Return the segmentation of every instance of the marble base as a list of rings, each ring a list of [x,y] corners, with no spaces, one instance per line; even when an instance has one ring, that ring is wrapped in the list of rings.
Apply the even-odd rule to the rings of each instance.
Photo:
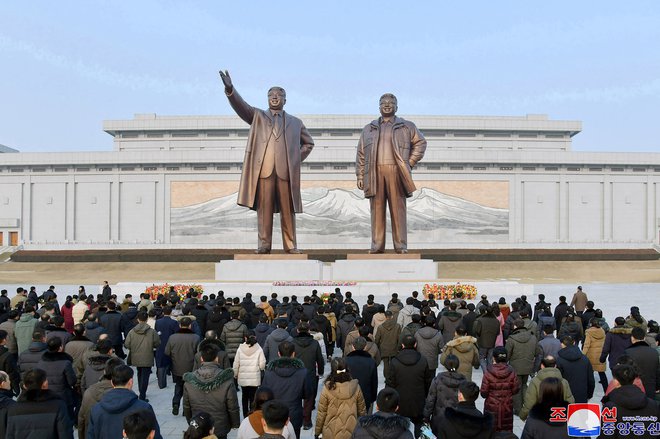
[[[400,256],[398,255],[369,255],[369,258],[361,259],[353,258],[345,260],[337,260],[332,267],[332,279],[336,281],[377,281],[381,282],[396,281],[431,281],[438,278],[438,264],[432,260],[428,259],[411,258],[407,257],[403,258],[381,257],[384,256]]]
[[[307,255],[267,255],[270,257],[256,256],[248,259],[224,260],[215,264],[215,279],[224,282],[257,282],[319,280],[323,278],[323,262],[315,260],[306,260]]]

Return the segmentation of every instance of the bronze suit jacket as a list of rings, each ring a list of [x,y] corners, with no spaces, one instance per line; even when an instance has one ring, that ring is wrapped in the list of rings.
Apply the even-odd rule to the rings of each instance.
[[[269,110],[262,110],[251,106],[245,102],[235,89],[228,97],[230,104],[240,118],[251,125],[248,137],[240,183],[237,203],[256,211],[256,197],[257,185],[268,139],[273,129],[273,121]],[[309,155],[315,143],[301,120],[282,111],[289,177],[289,181],[293,207],[296,213],[302,212],[302,204],[300,192],[300,164]]]
[[[421,132],[417,128],[414,123],[395,116],[393,128],[394,155],[404,191],[407,197],[411,197],[416,188],[412,178],[411,168],[423,158],[426,149],[427,143]],[[379,118],[364,127],[357,147],[356,164],[356,178],[363,181],[364,196],[368,198],[374,197],[376,193],[376,176],[375,172],[379,131]]]

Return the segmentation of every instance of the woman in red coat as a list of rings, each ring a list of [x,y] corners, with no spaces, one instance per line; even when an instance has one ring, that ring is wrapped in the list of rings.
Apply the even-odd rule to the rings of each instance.
[[[520,389],[520,382],[514,370],[507,362],[508,361],[506,349],[500,346],[493,349],[493,355],[494,363],[489,366],[483,378],[481,386],[481,394],[485,399],[484,410],[493,414],[495,421],[495,431],[511,432],[513,429],[513,395],[517,393]]]
[[[72,312],[74,304],[73,304],[71,296],[67,296],[65,302],[60,311],[62,316],[64,319],[64,327],[68,333],[73,333],[74,321],[72,316]]]

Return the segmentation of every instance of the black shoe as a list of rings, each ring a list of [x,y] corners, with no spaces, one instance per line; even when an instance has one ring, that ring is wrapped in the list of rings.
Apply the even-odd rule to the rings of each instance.
[[[175,416],[177,416],[179,412],[179,406],[178,404],[174,404],[172,408],[172,414]]]

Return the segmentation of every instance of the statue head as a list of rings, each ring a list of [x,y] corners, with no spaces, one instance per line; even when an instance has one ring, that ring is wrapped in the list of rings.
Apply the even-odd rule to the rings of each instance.
[[[269,89],[268,94],[268,102],[270,110],[282,110],[286,102],[286,92],[282,87],[274,86]]]
[[[379,109],[382,117],[390,117],[394,116],[398,108],[397,104],[397,100],[396,96],[390,93],[386,93],[381,96],[379,102]]]

